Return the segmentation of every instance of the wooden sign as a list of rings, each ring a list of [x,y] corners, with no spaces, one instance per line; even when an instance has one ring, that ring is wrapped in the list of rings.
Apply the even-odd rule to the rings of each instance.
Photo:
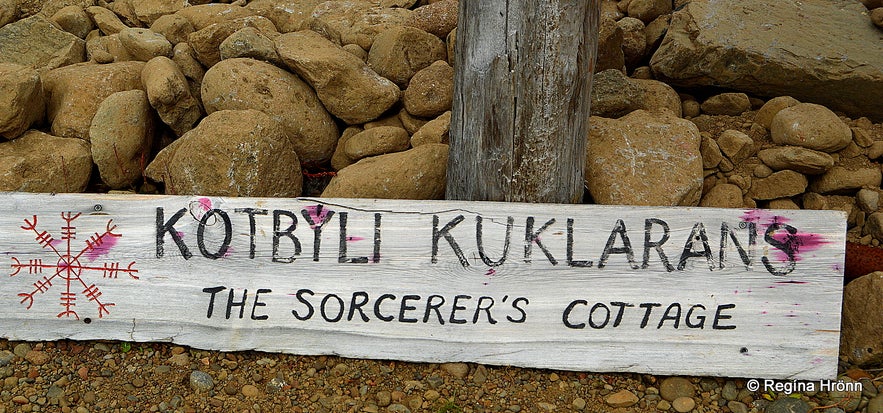
[[[837,366],[846,216],[836,211],[776,211],[428,201],[223,198],[209,197],[1,194],[0,201],[0,247],[7,274],[0,289],[0,334],[10,340],[101,339],[172,342],[204,349],[269,351],[425,362],[462,361],[572,370],[806,379],[834,378]]]

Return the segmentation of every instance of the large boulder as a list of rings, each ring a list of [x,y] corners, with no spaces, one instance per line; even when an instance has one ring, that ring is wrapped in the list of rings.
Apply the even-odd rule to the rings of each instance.
[[[199,103],[196,98],[192,96],[188,83],[184,75],[173,60],[163,56],[158,56],[148,61],[142,71],[141,78],[144,89],[147,93],[150,104],[157,112],[164,123],[170,126],[177,136],[181,136],[192,128],[201,117],[202,113]]]
[[[852,130],[839,117],[826,107],[810,103],[800,103],[780,110],[773,118],[771,124],[771,138],[776,144],[792,145],[829,153],[835,152],[844,148],[852,142]]]
[[[879,323],[879,316],[883,310],[883,272],[874,272],[854,280],[844,287],[844,291],[842,321],[841,356],[846,357],[850,363],[860,366],[866,366],[877,365],[883,362],[883,323]]]
[[[202,97],[206,111],[256,109],[272,116],[280,121],[286,133],[291,139],[302,163],[316,164],[325,162],[331,158],[339,135],[336,124],[325,109],[314,91],[303,81],[295,75],[266,62],[245,58],[237,58],[222,61],[210,69],[204,76],[202,86]]]
[[[110,187],[116,189],[128,188],[141,177],[148,158],[153,140],[154,120],[147,93],[141,90],[131,90],[112,94],[101,103],[92,121],[90,129],[91,152],[93,161],[98,168],[102,181]]]
[[[216,196],[295,197],[301,193],[303,179],[299,160],[292,143],[285,133],[281,124],[268,115],[256,110],[223,110],[211,114],[204,118],[200,124],[160,152],[146,170],[146,175],[153,180],[165,183],[167,194],[198,194]]]
[[[680,86],[719,86],[770,97],[784,95],[792,96],[803,102],[814,102],[856,116],[867,116],[878,121],[883,120],[883,74],[883,44],[880,40],[880,31],[868,22],[867,11],[861,3],[853,0],[805,1],[729,0],[692,0],[673,14],[671,24],[663,41],[651,60],[651,65],[658,79]]]
[[[37,69],[52,69],[83,61],[85,57],[85,42],[76,36],[58,28],[45,18],[37,15],[0,27],[0,63],[13,63]]]
[[[280,33],[285,33],[297,31],[304,29],[307,22],[316,6],[326,0],[255,0],[248,3],[246,7],[255,14],[262,16],[272,21],[276,26]]]
[[[61,138],[33,130],[27,132],[16,140],[0,143],[0,191],[13,191],[47,193],[70,193],[83,192],[88,184],[93,165],[88,143],[80,139]]]
[[[446,47],[443,41],[431,34],[414,27],[401,26],[389,29],[377,35],[370,49],[368,56],[368,63],[370,67],[382,76],[392,81],[401,87],[405,87],[413,76],[419,71],[427,67],[435,61],[446,59]]]
[[[247,27],[252,27],[269,36],[276,34],[276,28],[270,20],[259,16],[249,16],[213,24],[188,35],[188,42],[195,52],[198,60],[206,67],[210,67],[217,63],[221,60],[220,46],[224,40],[232,34],[241,29]]]
[[[418,199],[440,199],[444,197],[449,147],[444,144],[426,144],[406,151],[366,158],[339,171],[322,193],[322,197],[351,198]]]
[[[42,120],[45,115],[45,104],[41,79],[35,70],[21,65],[6,63],[0,63],[0,135],[8,139],[13,139],[19,136],[33,124]]]
[[[596,203],[657,206],[681,205],[692,206],[699,204],[703,178],[703,166],[700,150],[701,137],[698,129],[692,122],[681,119],[668,112],[655,114],[642,110],[637,110],[619,119],[591,117],[587,151],[586,180],[589,191]]]
[[[405,8],[387,8],[377,5],[375,1],[349,0],[347,1],[327,1],[318,5],[314,10],[306,23],[311,29],[324,35],[339,45],[356,44],[366,50],[371,48],[375,38],[378,34],[390,28],[404,25],[409,22],[414,12]]]
[[[376,119],[398,101],[401,94],[399,87],[391,81],[377,74],[361,60],[316,32],[305,30],[298,32],[285,34],[276,38],[276,50],[287,66],[297,73],[315,89],[320,100],[331,113],[349,124],[360,124]]]
[[[53,135],[63,137],[89,139],[89,130],[92,119],[102,101],[113,93],[141,88],[141,73],[145,62],[128,61],[101,65],[90,63],[82,63],[53,70],[43,76],[44,88],[49,98],[47,113]]]

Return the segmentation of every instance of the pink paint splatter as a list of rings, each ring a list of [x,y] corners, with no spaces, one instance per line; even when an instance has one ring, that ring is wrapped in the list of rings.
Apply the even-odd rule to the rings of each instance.
[[[229,258],[234,253],[234,249],[231,247],[227,247],[227,248],[223,255],[223,258]]]
[[[799,231],[793,234],[787,231],[784,227],[780,227],[776,232],[772,234],[771,238],[780,243],[794,246],[793,257],[795,261],[799,261],[803,258],[801,254],[810,253],[829,243],[821,234],[809,233]],[[773,214],[768,211],[758,209],[746,210],[740,218],[745,222],[754,222],[759,226],[760,234],[764,234],[769,230],[770,226],[778,224],[785,224],[791,221],[789,218]],[[787,262],[791,260],[786,252],[776,249],[773,253],[775,259],[781,262]]]
[[[85,255],[88,261],[94,261],[100,257],[108,254],[111,249],[116,245],[117,241],[117,237],[113,236],[107,236],[103,238],[101,243],[92,249],[87,251]]]
[[[204,211],[208,211],[212,209],[213,207],[212,201],[208,198],[199,198],[198,201],[200,205],[203,209]]]
[[[178,237],[179,238],[183,239],[185,235],[185,233],[181,231],[177,231],[176,233]]]
[[[487,276],[492,276],[496,274],[496,270],[492,268],[491,268],[484,274]]]
[[[310,227],[315,230],[317,226],[321,226],[328,219],[328,215],[330,211],[326,209],[323,205],[319,204],[317,205],[309,206],[305,207],[311,219]]]

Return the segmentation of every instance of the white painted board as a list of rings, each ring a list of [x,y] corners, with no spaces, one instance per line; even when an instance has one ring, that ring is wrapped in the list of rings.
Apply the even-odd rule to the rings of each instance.
[[[0,258],[8,273],[0,290],[0,336],[13,340],[100,339],[171,342],[203,349],[265,351],[428,362],[460,361],[584,371],[807,379],[832,379],[837,372],[846,218],[837,211],[788,211],[467,202],[342,199],[267,199],[169,196],[52,195],[0,193]]]

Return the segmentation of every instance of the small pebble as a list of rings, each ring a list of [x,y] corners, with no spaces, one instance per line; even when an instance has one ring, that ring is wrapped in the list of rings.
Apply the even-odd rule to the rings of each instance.
[[[686,413],[692,411],[696,406],[696,402],[690,397],[679,397],[672,402],[672,406],[677,412],[682,413]]]
[[[211,390],[214,386],[214,382],[212,377],[207,373],[202,371],[196,370],[191,372],[189,380],[190,380],[190,385],[192,389],[199,392]]]
[[[255,386],[250,384],[246,384],[240,390],[242,395],[246,397],[258,397],[260,394],[260,390]]]

